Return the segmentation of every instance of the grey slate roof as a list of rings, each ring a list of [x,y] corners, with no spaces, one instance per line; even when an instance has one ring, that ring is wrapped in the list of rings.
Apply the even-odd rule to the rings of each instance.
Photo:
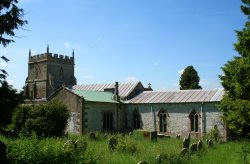
[[[108,84],[93,84],[81,85],[77,85],[73,86],[73,89],[77,90],[94,91],[104,91],[104,89],[113,88],[115,83],[112,83]],[[122,97],[127,97],[140,82],[139,80],[138,82],[130,83],[123,83],[119,84],[119,89],[118,87],[119,93],[119,95]]]
[[[146,103],[182,103],[201,102],[218,102],[221,100],[224,93],[223,89],[216,89],[214,90],[190,90],[170,91],[145,91],[137,96],[126,102],[127,103],[137,104]]]

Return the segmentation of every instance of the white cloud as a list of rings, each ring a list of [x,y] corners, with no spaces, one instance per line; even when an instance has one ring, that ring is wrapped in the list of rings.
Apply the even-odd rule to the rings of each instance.
[[[125,78],[125,82],[136,82],[140,80],[138,78],[133,76],[130,76]]]
[[[183,74],[184,70],[185,69],[182,69],[178,71],[178,74],[181,75]]]
[[[95,77],[92,75],[84,75],[83,78],[89,80],[89,79],[93,79]]]
[[[66,42],[64,44],[65,48],[69,48],[70,47],[70,43]]]
[[[5,62],[1,62],[0,65],[1,68],[7,68],[8,66],[9,65]]]

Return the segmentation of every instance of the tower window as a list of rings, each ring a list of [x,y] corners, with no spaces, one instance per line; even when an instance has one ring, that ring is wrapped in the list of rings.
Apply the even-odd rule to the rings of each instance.
[[[63,76],[63,68],[61,66],[59,73],[60,76]]]
[[[36,67],[35,72],[35,76],[38,77],[39,71],[38,67]]]

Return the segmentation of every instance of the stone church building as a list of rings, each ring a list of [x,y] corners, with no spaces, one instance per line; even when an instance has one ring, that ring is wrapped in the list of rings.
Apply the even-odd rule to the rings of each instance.
[[[28,72],[28,76],[25,85],[25,91],[26,103],[39,103],[57,99],[63,102],[71,113],[66,130],[71,133],[82,134],[95,131],[108,132],[131,131],[135,129],[149,130],[156,131],[160,134],[169,135],[186,135],[189,133],[194,136],[199,137],[207,133],[217,124],[221,137],[226,137],[226,127],[220,118],[221,114],[218,110],[217,106],[221,99],[224,93],[222,89],[206,90],[189,90],[167,91],[153,91],[150,85],[145,88],[140,81],[132,83],[120,83],[80,85],[76,85],[76,79],[74,76],[74,51],[71,57],[50,53],[47,47],[47,53],[32,56],[29,51]]]

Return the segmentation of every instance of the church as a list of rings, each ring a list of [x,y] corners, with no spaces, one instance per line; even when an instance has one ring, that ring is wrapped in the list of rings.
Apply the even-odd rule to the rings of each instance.
[[[226,138],[226,126],[221,119],[221,113],[216,106],[221,100],[224,93],[223,89],[201,90],[188,90],[166,91],[153,91],[150,85],[146,87],[139,81],[131,83],[121,83],[115,82],[108,84],[98,84],[78,85],[74,73],[74,50],[71,57],[62,55],[49,53],[49,47],[47,47],[47,52],[39,55],[32,55],[30,50],[28,61],[28,76],[25,83],[25,88],[24,95],[26,98],[25,103],[30,104],[40,103],[56,99],[62,101],[67,107],[71,114],[66,129],[67,133],[82,134],[90,132],[118,132],[131,131],[137,129],[156,131],[160,135],[167,135],[174,136],[178,135],[185,136],[190,133],[193,137],[201,137],[212,129],[216,125],[220,132],[221,138]]]

